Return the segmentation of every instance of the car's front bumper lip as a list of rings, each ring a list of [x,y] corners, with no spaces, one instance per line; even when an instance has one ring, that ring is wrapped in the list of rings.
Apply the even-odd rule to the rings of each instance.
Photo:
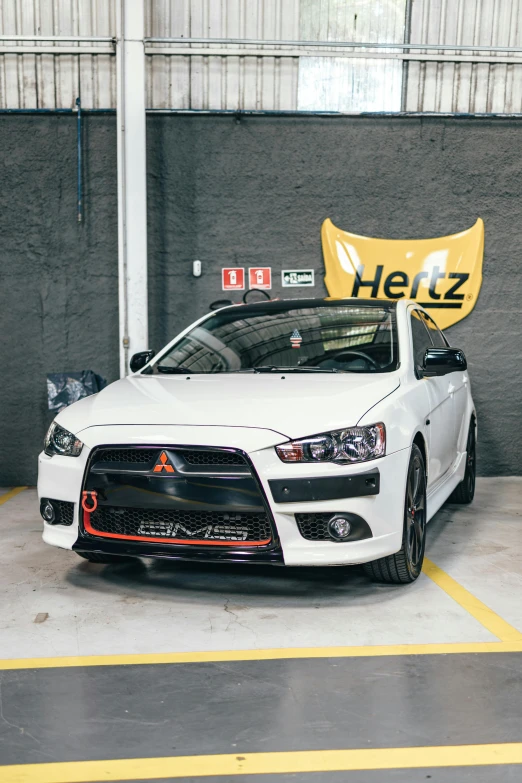
[[[189,561],[278,565],[284,565],[283,551],[278,544],[264,547],[243,548],[239,546],[222,547],[218,546],[199,546],[195,544],[185,546],[169,543],[163,544],[127,541],[120,539],[102,539],[94,537],[88,537],[80,535],[71,548],[75,551],[111,554],[123,556],[140,557],[148,557],[181,561]]]

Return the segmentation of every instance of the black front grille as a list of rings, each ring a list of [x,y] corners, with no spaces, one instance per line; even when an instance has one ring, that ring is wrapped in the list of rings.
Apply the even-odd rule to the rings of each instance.
[[[305,539],[312,540],[325,540],[332,541],[331,537],[328,533],[327,526],[329,521],[332,517],[332,513],[310,513],[306,514],[296,514],[295,517],[300,533]]]
[[[244,457],[239,454],[225,451],[197,450],[182,450],[178,453],[186,462],[192,465],[246,465]]]
[[[52,502],[58,507],[59,513],[59,524],[66,526],[71,526],[73,522],[74,516],[74,503],[70,502],[56,500]]]
[[[113,507],[99,507],[90,517],[90,525],[95,531],[109,533],[115,536],[121,535],[145,538],[164,538],[175,543],[176,539],[185,541],[193,539],[197,540],[243,542],[268,542],[271,538],[270,522],[266,513],[243,512],[239,513],[234,512],[167,510]]]
[[[113,462],[122,463],[145,464],[155,462],[160,452],[160,448],[154,449],[147,449],[137,448],[125,449],[101,449],[97,451],[93,460],[93,464],[100,462]]]
[[[102,462],[136,464],[155,464],[161,452],[165,450],[174,452],[187,463],[194,466],[205,466],[212,465],[221,466],[246,465],[244,457],[237,453],[224,451],[214,450],[179,449],[167,447],[149,448],[137,448],[114,448],[97,450],[93,459],[93,465]]]

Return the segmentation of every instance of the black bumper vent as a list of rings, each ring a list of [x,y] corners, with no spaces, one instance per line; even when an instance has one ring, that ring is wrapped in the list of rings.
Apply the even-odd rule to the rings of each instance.
[[[358,515],[351,513],[339,512],[339,514],[329,513],[318,513],[296,514],[295,518],[300,533],[305,539],[313,541],[332,541],[332,537],[328,531],[328,522],[335,516],[342,516],[348,519],[352,527],[351,533],[345,540],[346,542],[363,540],[372,537],[372,532],[367,522]]]
[[[52,501],[58,507],[59,511],[59,524],[66,526],[70,526],[73,524],[74,514],[74,503],[65,501]]]
[[[270,543],[272,536],[268,515],[264,513],[240,512],[165,510],[98,506],[97,510],[90,515],[90,526],[94,535],[98,532],[115,537],[126,536],[141,540],[164,538],[171,543],[178,541],[185,543],[194,541],[239,542],[262,545]]]
[[[331,536],[328,534],[327,527],[328,522],[332,517],[331,513],[312,513],[308,514],[296,514],[295,517],[301,535],[308,540],[331,540]]]

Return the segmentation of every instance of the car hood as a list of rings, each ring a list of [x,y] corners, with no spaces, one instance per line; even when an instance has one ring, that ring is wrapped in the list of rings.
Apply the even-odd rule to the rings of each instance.
[[[79,401],[58,415],[58,423],[76,434],[89,427],[117,425],[183,425],[243,427],[268,429],[279,433],[289,439],[355,425],[367,411],[399,386],[398,374],[286,374],[278,373],[273,375],[259,374],[246,375],[226,374],[179,376],[134,375],[115,382],[99,393]]]

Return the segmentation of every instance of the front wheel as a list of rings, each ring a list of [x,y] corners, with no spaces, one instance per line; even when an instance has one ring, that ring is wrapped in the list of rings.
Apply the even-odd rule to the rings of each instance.
[[[364,565],[365,572],[373,581],[397,584],[403,584],[415,581],[421,573],[424,558],[426,526],[426,475],[424,462],[422,454],[418,446],[413,443],[408,469],[405,503],[402,546],[399,552]]]

